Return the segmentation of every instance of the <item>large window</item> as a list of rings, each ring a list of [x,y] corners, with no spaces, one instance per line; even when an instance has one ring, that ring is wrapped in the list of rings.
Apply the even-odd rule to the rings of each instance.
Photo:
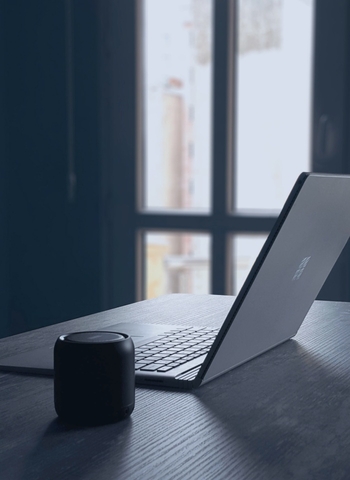
[[[214,0],[143,0],[139,2],[140,28],[138,40],[139,58],[139,121],[141,147],[139,151],[139,197],[138,210],[143,226],[137,229],[140,261],[138,265],[139,298],[150,298],[163,293],[237,293],[250,269],[299,172],[310,171],[311,93],[313,50],[313,1],[295,0],[242,0],[238,2]]]
[[[348,145],[349,104],[348,93],[348,3],[341,0],[202,0],[107,0],[100,5],[109,5],[102,23],[104,59],[102,77],[102,157],[109,164],[103,171],[105,218],[103,236],[104,304],[106,308],[172,292],[231,294],[237,293],[275,221],[292,185],[301,171],[349,173]],[[339,262],[320,294],[321,299],[350,300],[350,256],[348,252]]]

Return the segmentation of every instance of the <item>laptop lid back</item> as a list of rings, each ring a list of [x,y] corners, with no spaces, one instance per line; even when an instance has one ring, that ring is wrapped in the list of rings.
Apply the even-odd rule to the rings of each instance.
[[[313,174],[302,174],[297,181],[278,219],[232,307],[198,375],[204,383],[275,346],[295,335],[350,236],[350,177],[344,176]]]

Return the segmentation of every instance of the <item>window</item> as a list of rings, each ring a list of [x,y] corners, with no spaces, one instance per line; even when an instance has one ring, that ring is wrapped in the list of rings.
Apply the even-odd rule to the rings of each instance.
[[[138,0],[132,2],[115,2],[110,0],[110,11],[105,14],[103,27],[106,56],[102,86],[106,128],[102,130],[102,144],[109,162],[105,181],[109,186],[105,194],[106,218],[104,234],[105,306],[110,307],[172,291],[223,294],[237,293],[259,249],[270,230],[287,195],[298,174],[305,170],[343,173],[347,171],[346,142],[347,81],[345,61],[347,57],[347,7],[344,2],[327,3],[308,0]],[[337,285],[346,285],[344,274],[338,274]],[[349,270],[343,261],[342,273]]]
[[[139,298],[151,298],[162,293],[237,293],[240,288],[295,180],[301,171],[310,170],[310,130],[313,6],[312,1],[277,0],[226,2],[207,0],[143,0],[140,4],[141,25],[139,69],[141,81],[139,110],[142,144],[139,161],[140,181],[138,187],[141,192],[138,208],[145,227],[138,230],[141,261],[138,272],[140,281]],[[298,36],[294,35],[296,18],[298,22]]]

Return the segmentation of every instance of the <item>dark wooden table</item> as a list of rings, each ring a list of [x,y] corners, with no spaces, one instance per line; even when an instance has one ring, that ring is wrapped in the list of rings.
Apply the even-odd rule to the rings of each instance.
[[[136,409],[129,419],[119,423],[91,428],[67,427],[58,421],[53,406],[53,378],[0,372],[0,480],[31,479],[231,479],[328,479],[350,479],[350,303],[315,302],[296,337],[282,345],[192,392],[136,389]],[[43,345],[53,343],[59,334],[85,329],[104,327],[126,320],[186,324],[182,309],[172,306],[172,297],[162,297],[142,304],[143,318],[140,318],[140,304],[127,306],[1,340],[0,357],[30,348],[35,344]],[[220,325],[232,302],[232,297],[217,296],[217,306],[209,308],[203,296],[202,308],[193,322]],[[157,313],[160,302],[169,302],[169,315],[162,319]]]

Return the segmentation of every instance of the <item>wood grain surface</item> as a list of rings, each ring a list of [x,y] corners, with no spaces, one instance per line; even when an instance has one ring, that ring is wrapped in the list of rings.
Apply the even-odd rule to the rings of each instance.
[[[0,480],[31,479],[235,479],[350,479],[350,304],[330,302],[315,302],[300,330],[295,338],[192,392],[182,392],[137,388],[135,411],[129,419],[118,423],[90,428],[67,426],[57,420],[53,403],[53,378],[0,372]],[[54,342],[59,334],[80,330],[109,326],[121,321],[188,324],[187,305],[191,301],[196,312],[193,324],[221,325],[234,297],[215,296],[216,302],[206,302],[206,296],[175,295],[127,306],[1,340],[0,357]],[[168,306],[168,314],[159,314],[160,304]]]

